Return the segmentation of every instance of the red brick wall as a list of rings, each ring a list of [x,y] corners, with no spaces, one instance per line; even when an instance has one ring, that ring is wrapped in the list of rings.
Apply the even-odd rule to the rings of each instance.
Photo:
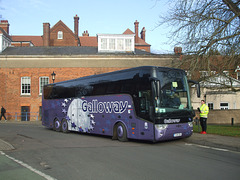
[[[55,31],[51,33],[50,38],[50,46],[77,46],[77,39],[76,41],[75,37],[73,37],[72,33],[64,32],[63,30],[63,39],[58,39],[58,31]]]
[[[74,33],[64,25],[61,23],[60,23],[57,25],[51,30],[50,35],[50,46],[77,46],[78,44],[78,39],[76,39]],[[58,32],[61,31],[63,32],[63,39],[58,39]]]
[[[6,73],[2,72],[0,72],[0,80],[1,78],[0,85],[1,89],[0,94],[0,107],[3,106],[5,107],[6,106],[5,101],[6,103],[6,90],[5,85],[6,87],[6,81],[7,77]]]
[[[135,46],[136,49],[145,50],[146,52],[150,52],[150,47],[148,46]]]

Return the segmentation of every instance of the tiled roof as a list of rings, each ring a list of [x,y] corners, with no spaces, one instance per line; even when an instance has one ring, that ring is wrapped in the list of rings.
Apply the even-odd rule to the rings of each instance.
[[[15,42],[33,42],[31,43],[35,45],[33,46],[43,46],[43,40],[41,36],[10,36],[12,37],[12,41]]]
[[[136,33],[132,32],[129,28],[122,34],[134,34]]]
[[[109,53],[98,53],[98,48],[96,47],[85,47],[81,46],[79,47],[75,46],[57,47],[38,47],[32,46],[34,47],[9,47],[4,50],[0,55],[112,55],[154,55],[154,54],[144,51],[136,49],[135,48],[135,52],[117,53],[119,52]]]
[[[97,47],[98,46],[97,37],[91,36],[83,36],[79,37],[80,41],[80,45],[83,46],[93,47]]]

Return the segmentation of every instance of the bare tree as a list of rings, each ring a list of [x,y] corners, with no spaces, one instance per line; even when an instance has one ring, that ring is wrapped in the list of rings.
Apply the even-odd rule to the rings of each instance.
[[[177,0],[173,7],[170,10],[166,17],[161,17],[160,24],[165,23],[175,27],[172,33],[172,37],[176,40],[178,40],[177,43],[183,45],[184,48],[188,50],[188,53],[200,54],[207,54],[211,48],[211,50],[217,50],[223,54],[239,54],[240,52],[239,46],[240,40],[240,1],[238,0]]]
[[[216,71],[221,72],[225,69],[229,69],[236,68],[240,63],[240,0],[177,0],[169,2],[173,5],[166,17],[160,16],[159,26],[166,23],[174,29],[171,33],[172,40],[176,42],[176,44],[182,46],[188,56],[183,56],[182,62],[174,65],[183,67],[183,63],[191,71],[201,70]]]

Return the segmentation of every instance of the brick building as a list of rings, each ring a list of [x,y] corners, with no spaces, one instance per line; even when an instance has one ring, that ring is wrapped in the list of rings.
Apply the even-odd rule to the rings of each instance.
[[[43,23],[43,35],[41,36],[28,36],[26,35],[22,36],[18,36],[12,35],[11,38],[11,46],[16,46],[14,47],[21,46],[19,47],[28,46],[80,46],[97,47],[98,45],[98,41],[97,36],[90,36],[88,30],[84,31],[80,37],[79,34],[79,18],[76,14],[76,16],[74,16],[74,31],[73,31],[66,26],[61,20],[56,23],[51,29],[50,24],[51,23]],[[145,38],[146,40],[146,31],[145,27],[143,27],[140,33],[140,38],[139,35],[139,22],[135,20],[134,25],[135,33],[128,28],[126,30],[123,34],[128,35],[130,34],[135,36],[135,39],[134,44],[136,49],[146,50],[144,51],[150,52],[150,44],[146,43]],[[0,28],[2,28],[8,35],[9,33],[9,27],[10,25],[7,20],[1,20],[0,24]],[[1,30],[0,33],[1,35]]]
[[[29,112],[31,116],[41,112],[42,86],[53,82],[52,77],[53,71],[56,75],[55,82],[58,82],[75,78],[96,74],[134,67],[147,65],[160,66],[171,66],[172,62],[179,56],[169,55],[158,55],[150,53],[150,45],[145,42],[145,35],[146,31],[144,27],[141,32],[141,37],[138,36],[138,22],[134,22],[135,28],[135,34],[129,28],[122,34],[100,34],[95,37],[89,35],[88,31],[84,31],[83,36],[78,36],[79,17],[74,15],[74,31],[70,30],[62,21],[57,22],[51,29],[49,23],[43,23],[43,36],[9,36],[9,26],[8,21],[1,21],[0,26],[0,32],[7,42],[1,51],[0,56],[0,84],[1,88],[0,97],[0,105],[4,106],[7,110],[7,115],[9,119],[20,119],[16,117],[25,112]],[[31,117],[32,121],[35,119]]]

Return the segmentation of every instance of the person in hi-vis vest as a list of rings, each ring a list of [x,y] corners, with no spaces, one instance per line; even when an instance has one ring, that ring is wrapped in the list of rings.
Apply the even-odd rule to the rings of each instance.
[[[199,108],[198,109],[200,113],[200,122],[202,129],[201,135],[202,134],[206,134],[207,126],[207,119],[209,111],[209,107],[205,104],[205,100],[201,100],[201,107]]]

